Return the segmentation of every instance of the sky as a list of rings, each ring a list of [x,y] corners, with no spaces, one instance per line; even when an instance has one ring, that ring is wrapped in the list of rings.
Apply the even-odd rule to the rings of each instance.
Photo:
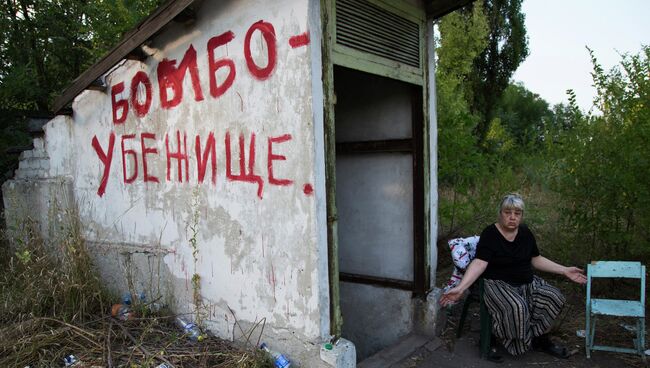
[[[529,55],[514,74],[513,80],[523,82],[526,88],[538,94],[552,105],[568,101],[566,90],[571,88],[576,92],[578,105],[585,111],[590,110],[595,93],[591,77],[592,66],[586,46],[593,50],[600,64],[607,70],[619,63],[622,53],[638,54],[641,50],[641,45],[650,45],[650,0],[562,0],[523,0],[522,10],[525,14],[529,46]]]

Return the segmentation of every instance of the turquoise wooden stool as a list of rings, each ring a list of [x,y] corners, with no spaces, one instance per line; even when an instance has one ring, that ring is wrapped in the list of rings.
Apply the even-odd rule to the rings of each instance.
[[[478,294],[470,292],[464,302],[462,312],[459,321],[457,332],[457,338],[461,337],[463,327],[470,304],[476,301],[480,301],[480,355],[482,359],[487,359],[490,350],[492,321],[491,317],[487,310],[484,300],[484,279],[480,278],[478,281]]]
[[[598,261],[588,265],[587,270],[587,287],[585,345],[587,358],[590,358],[591,351],[598,350],[614,352],[640,354],[645,359],[645,266],[638,262],[606,261]],[[635,349],[594,344],[594,338],[597,316],[615,316],[636,318],[637,322],[636,330],[637,336],[634,341]],[[593,278],[628,278],[640,280],[640,300],[591,299],[591,286]]]

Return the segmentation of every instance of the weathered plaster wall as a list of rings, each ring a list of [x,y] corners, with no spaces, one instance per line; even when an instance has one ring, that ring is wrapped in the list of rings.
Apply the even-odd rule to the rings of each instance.
[[[16,170],[14,180],[8,181],[3,185],[3,196],[5,211],[5,219],[9,232],[17,236],[24,235],[28,227],[34,226],[42,238],[53,238],[57,236],[60,229],[68,220],[74,199],[71,171],[62,167],[71,168],[74,164],[74,153],[69,143],[72,135],[72,120],[67,117],[61,116],[49,122],[44,135],[33,140],[33,150],[21,152],[18,171]],[[61,156],[50,157],[48,150],[61,152]]]
[[[320,37],[310,40],[320,30],[318,2],[296,0],[272,1],[244,0],[202,3],[193,24],[171,23],[144,48],[151,55],[144,62],[124,61],[106,74],[107,92],[85,91],[73,102],[73,118],[58,117],[47,124],[42,150],[48,165],[18,176],[3,189],[17,199],[33,182],[49,182],[58,178],[66,182],[83,225],[85,238],[100,263],[100,269],[117,289],[126,287],[128,273],[135,288],[157,288],[181,313],[196,309],[192,280],[194,273],[200,277],[200,309],[205,324],[223,337],[236,336],[235,319],[247,326],[266,318],[266,331],[290,339],[317,341],[328,334],[327,258],[324,225],[324,207],[316,202],[324,199],[324,170],[313,168],[316,162],[323,167],[322,140],[322,85],[311,78],[320,75]]]

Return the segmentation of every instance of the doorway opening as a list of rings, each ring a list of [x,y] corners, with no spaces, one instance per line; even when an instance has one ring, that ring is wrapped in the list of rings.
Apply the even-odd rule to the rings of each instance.
[[[426,276],[424,206],[423,107],[422,86],[338,66],[334,66],[336,168],[336,195],[340,304],[343,321],[341,335],[355,344],[358,359],[362,360],[411,332],[415,318],[412,300],[414,296],[424,296],[428,288]]]

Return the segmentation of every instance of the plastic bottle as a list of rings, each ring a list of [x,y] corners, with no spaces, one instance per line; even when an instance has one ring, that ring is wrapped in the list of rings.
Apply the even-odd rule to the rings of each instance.
[[[139,292],[139,302],[142,306],[143,304],[148,311],[149,312],[154,313],[158,313],[164,307],[163,303],[159,302],[160,298],[153,300],[155,301],[149,302],[147,300],[146,295],[144,291]]]
[[[289,368],[291,365],[290,361],[282,354],[278,352],[269,349],[266,343],[262,343],[260,347],[261,349],[265,351],[271,355],[273,359],[274,365],[277,368]]]
[[[123,321],[133,318],[133,313],[129,305],[121,304],[114,304],[111,309],[111,315],[116,318]]]
[[[71,354],[64,357],[65,368],[66,367],[81,367],[82,365],[81,361],[80,361],[73,355]]]
[[[131,293],[129,292],[125,292],[122,297],[122,304],[128,305],[132,305],[133,303],[133,297]],[[145,302],[146,296],[145,292],[141,290],[141,292],[137,294],[138,300],[138,302],[143,304]]]
[[[122,303],[126,305],[130,305],[132,304],[132,300],[131,293],[129,292],[125,292],[123,295],[122,299]]]
[[[176,324],[183,329],[184,333],[190,338],[190,340],[198,342],[203,341],[204,337],[201,333],[200,329],[193,323],[186,321],[180,317],[176,317]]]
[[[146,305],[149,311],[153,313],[157,313],[161,311],[163,309],[164,305],[162,303],[154,302],[153,302]]]

